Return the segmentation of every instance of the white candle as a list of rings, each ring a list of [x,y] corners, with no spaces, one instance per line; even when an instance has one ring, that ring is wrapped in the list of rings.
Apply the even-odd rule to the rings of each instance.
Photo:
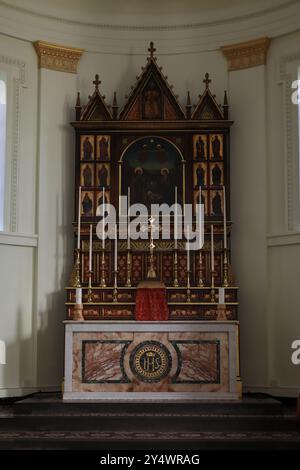
[[[118,243],[117,238],[117,224],[115,224],[115,253],[114,266],[116,272],[117,270],[117,241]]]
[[[90,231],[89,248],[89,270],[91,273],[92,269],[92,224],[90,224]]]
[[[223,217],[224,225],[223,229],[224,233],[224,249],[227,249],[227,230],[226,213],[226,199],[225,186],[223,186],[223,202],[224,200],[223,207],[224,207],[223,214],[224,212]]]
[[[103,210],[102,227],[102,247],[104,250],[105,246],[105,230],[104,213],[104,205],[103,206]],[[102,204],[106,204],[105,203],[105,190],[103,186],[102,195]]]
[[[82,303],[82,288],[80,287],[81,288],[76,288],[76,304],[79,305],[77,304],[81,305]]]
[[[175,206],[174,227],[174,238],[175,250],[177,250],[177,240],[178,236],[177,227],[178,222],[177,205],[178,201],[177,192],[177,185],[175,188]]]
[[[81,221],[81,186],[79,186],[79,190],[78,209],[78,225],[77,242],[77,249],[80,250],[80,239]]]
[[[211,225],[211,270],[214,271],[214,232],[213,225]]]
[[[187,246],[186,244],[187,250],[187,270],[189,273],[190,269],[190,258],[189,241],[189,224],[187,227]]]
[[[128,235],[127,242],[127,249],[130,250],[130,187],[128,187],[128,212],[127,210],[128,214],[128,233],[127,237]]]
[[[220,287],[219,289],[218,302],[220,304],[225,304],[225,291],[224,287]]]

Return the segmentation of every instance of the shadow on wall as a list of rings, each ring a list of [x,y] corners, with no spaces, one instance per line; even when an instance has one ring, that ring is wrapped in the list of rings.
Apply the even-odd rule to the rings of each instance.
[[[59,158],[54,159],[58,166],[57,173],[55,205],[55,227],[50,227],[51,234],[55,237],[55,244],[52,244],[46,257],[42,254],[46,265],[41,267],[41,275],[47,276],[45,294],[39,292],[38,296],[45,308],[38,312],[37,333],[37,386],[60,389],[63,377],[64,351],[64,333],[63,322],[66,318],[65,300],[66,301],[65,289],[69,284],[69,279],[73,262],[73,229],[72,225],[74,212],[74,134],[69,122],[74,119],[74,111],[73,104],[66,98],[64,102],[63,113],[63,125],[58,127],[59,139]],[[53,206],[54,202],[51,198],[48,205]]]

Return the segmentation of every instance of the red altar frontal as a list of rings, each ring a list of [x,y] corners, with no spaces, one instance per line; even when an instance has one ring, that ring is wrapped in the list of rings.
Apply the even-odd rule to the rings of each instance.
[[[230,150],[230,132],[229,107],[226,92],[221,106],[211,91],[209,73],[205,74],[203,89],[195,106],[188,91],[185,108],[180,105],[177,97],[157,61],[154,46],[151,42],[147,61],[120,110],[115,91],[109,107],[100,91],[99,75],[94,81],[95,90],[84,107],[78,93],[75,111],[77,119],[72,123],[76,140],[75,163],[76,174],[75,179],[74,266],[67,292],[66,350],[65,355],[65,399],[88,398],[123,400],[168,399],[237,398],[242,395],[239,371],[239,334],[237,289],[230,260],[230,178],[229,172]],[[119,216],[130,223],[133,217],[119,205],[121,196],[128,196],[131,204],[141,203],[149,210],[153,204],[191,204],[193,208],[192,230],[196,229],[196,206],[201,203],[204,208],[204,245],[195,251],[188,250],[186,236],[176,237],[176,216],[172,213],[169,239],[153,239],[154,225],[150,219],[145,228],[148,238],[135,240],[124,237],[122,225],[116,228],[114,239],[100,240],[96,234],[97,224],[102,221],[100,208],[103,203],[112,203]],[[161,233],[161,219],[157,219],[155,229]]]

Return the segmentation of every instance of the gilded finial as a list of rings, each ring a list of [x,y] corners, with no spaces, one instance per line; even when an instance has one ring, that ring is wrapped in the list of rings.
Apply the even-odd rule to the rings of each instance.
[[[95,76],[95,81],[94,79],[93,83],[95,86],[96,90],[100,89],[99,88],[99,84],[100,86],[101,82],[99,79],[99,75],[97,73]]]
[[[154,57],[154,53],[156,52],[156,48],[154,48],[154,44],[151,40],[150,44],[150,48],[149,46],[148,51],[150,54],[150,58],[153,59]]]
[[[211,79],[209,79],[209,73],[206,73],[205,76],[205,80],[204,78],[203,83],[205,83],[206,89],[210,88],[209,87],[210,82],[211,84]]]

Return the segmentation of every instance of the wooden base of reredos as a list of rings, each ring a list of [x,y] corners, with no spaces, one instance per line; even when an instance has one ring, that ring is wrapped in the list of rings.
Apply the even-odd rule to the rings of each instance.
[[[241,386],[238,369],[238,331],[239,325],[237,321],[211,322],[175,322],[97,321],[66,321],[65,365],[64,400],[92,400],[112,402],[156,402],[166,401],[174,402],[197,401],[205,399],[228,400],[238,400],[241,395]]]

